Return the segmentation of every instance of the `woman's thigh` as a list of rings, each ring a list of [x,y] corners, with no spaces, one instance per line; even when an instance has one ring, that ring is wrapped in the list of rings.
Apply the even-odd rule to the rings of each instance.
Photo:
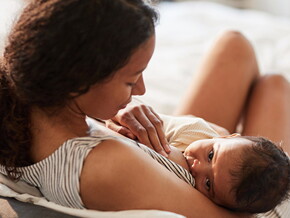
[[[175,115],[192,114],[203,118],[209,121],[217,124],[227,129],[231,132],[235,131],[238,122],[250,89],[252,84],[258,76],[259,72],[255,55],[252,46],[244,36],[237,32],[230,31],[222,35],[216,42],[213,47],[204,59],[198,72],[193,79],[190,85],[189,89],[175,113]]]
[[[268,138],[275,142],[279,143],[282,142],[282,146],[285,151],[290,152],[290,85],[288,81],[282,76],[277,74],[278,75],[267,75],[260,78],[257,82],[252,91],[251,97],[249,99],[248,106],[245,115],[245,120],[243,134],[246,135],[250,135],[263,136]]]

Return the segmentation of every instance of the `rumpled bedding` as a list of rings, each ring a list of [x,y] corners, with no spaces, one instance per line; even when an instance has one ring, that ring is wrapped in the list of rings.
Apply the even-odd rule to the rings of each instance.
[[[266,13],[252,10],[241,10],[225,6],[215,3],[195,1],[187,1],[185,2],[163,2],[158,5],[160,16],[160,20],[156,30],[156,49],[151,62],[144,73],[144,77],[147,90],[146,94],[140,99],[152,106],[157,112],[165,114],[171,114],[177,106],[181,97],[186,89],[202,57],[218,34],[226,30],[237,30],[242,32],[252,42],[255,49],[260,67],[262,73],[280,73],[286,76],[290,81],[290,19],[280,17],[276,17]],[[184,217],[177,214],[162,211],[150,210],[138,210],[115,212],[104,212],[88,210],[81,210],[62,207],[46,200],[34,189],[24,184],[15,185],[0,177],[0,196],[16,198],[21,201],[28,202],[72,215],[83,217]],[[4,46],[5,38],[8,33],[17,13],[21,7],[20,0],[0,0],[0,55],[2,54]],[[288,201],[277,208],[277,211],[282,218],[290,217],[290,202]],[[269,216],[259,215],[259,217],[279,217],[272,212]]]

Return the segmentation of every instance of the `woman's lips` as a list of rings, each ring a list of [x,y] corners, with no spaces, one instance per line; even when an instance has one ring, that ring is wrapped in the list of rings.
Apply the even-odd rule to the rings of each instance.
[[[127,102],[123,104],[119,107],[120,109],[119,110],[123,109],[131,102],[132,98],[130,98]]]
[[[119,107],[119,110],[123,109],[128,105],[126,104],[122,105]]]

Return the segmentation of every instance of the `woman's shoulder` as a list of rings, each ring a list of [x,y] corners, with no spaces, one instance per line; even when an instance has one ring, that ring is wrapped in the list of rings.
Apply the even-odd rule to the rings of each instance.
[[[17,169],[21,172],[25,173],[25,171],[29,171],[32,169],[41,169],[50,165],[55,165],[55,162],[59,162],[60,159],[65,160],[63,159],[69,160],[75,158],[76,156],[84,158],[86,158],[87,154],[95,147],[107,140],[111,140],[115,138],[114,137],[108,136],[87,136],[85,137],[79,137],[70,139],[66,141],[61,145],[53,152],[49,155],[41,160],[31,165],[23,167],[18,167]]]
[[[84,205],[88,208],[93,209],[106,210],[109,204],[110,206],[110,210],[120,209],[115,206],[121,205],[119,200],[112,197],[121,189],[123,190],[129,183],[124,182],[124,178],[131,178],[139,176],[134,169],[136,165],[138,154],[142,152],[143,157],[143,151],[135,146],[130,146],[130,143],[112,138],[102,141],[97,147],[93,148],[87,156],[80,176],[80,191]],[[119,196],[121,200],[124,196]],[[94,193],[90,191],[94,189]],[[118,193],[122,195],[121,192]],[[98,195],[93,194],[98,193]]]

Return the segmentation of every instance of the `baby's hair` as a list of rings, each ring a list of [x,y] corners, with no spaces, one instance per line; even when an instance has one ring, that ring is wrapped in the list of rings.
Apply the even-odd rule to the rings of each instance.
[[[234,187],[233,185],[232,191],[235,195],[237,207],[233,210],[253,213],[260,213],[268,211],[274,208],[289,197],[290,181],[290,165],[289,158],[285,152],[284,153],[281,147],[276,145],[271,141],[262,137],[240,136],[253,142],[252,146],[246,147],[242,154],[240,162],[232,173]]]

